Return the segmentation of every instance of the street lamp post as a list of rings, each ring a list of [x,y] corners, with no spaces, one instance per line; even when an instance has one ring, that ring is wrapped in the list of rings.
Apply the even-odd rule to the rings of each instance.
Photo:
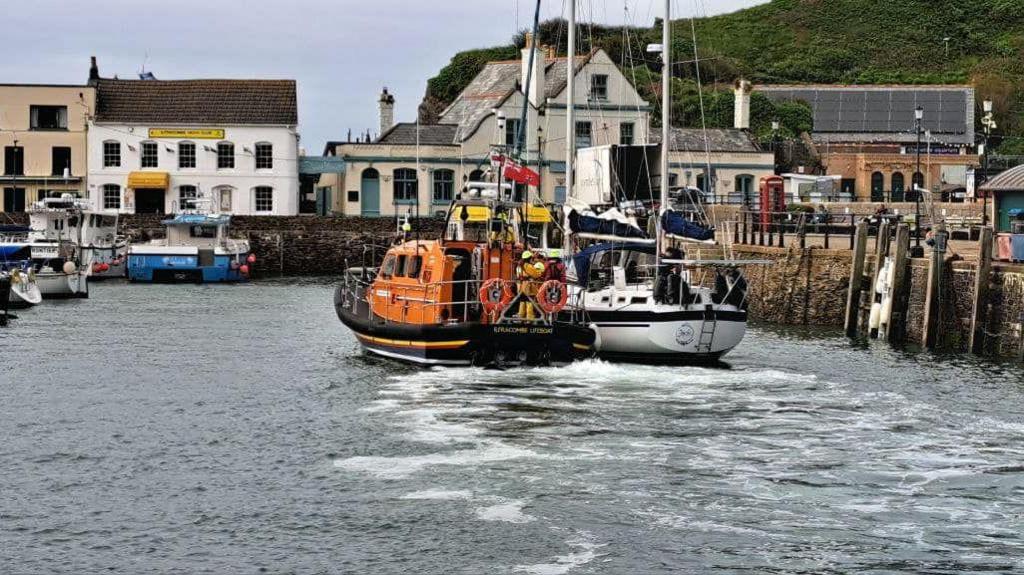
[[[920,224],[921,214],[920,210],[921,190],[920,192],[921,184],[917,182],[921,166],[920,151],[922,132],[921,130],[924,111],[921,106],[917,106],[914,111],[915,121],[915,125],[917,136],[916,161],[916,169],[915,173],[912,177],[912,185],[914,188],[915,194],[915,247],[911,257],[923,257],[923,248],[921,248],[921,233]]]
[[[982,147],[983,161],[983,179],[982,183],[988,179],[989,153],[989,139],[991,132],[996,126],[993,117],[993,102],[990,100],[984,100],[983,105],[984,115],[982,121],[984,128],[984,138]],[[988,226],[988,211],[987,206],[988,192],[982,194],[983,200],[983,205],[982,226]]]

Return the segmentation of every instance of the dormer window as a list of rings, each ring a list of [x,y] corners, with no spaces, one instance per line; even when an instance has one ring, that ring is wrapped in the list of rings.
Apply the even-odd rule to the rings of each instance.
[[[608,75],[600,74],[591,75],[590,99],[603,101],[608,99]]]

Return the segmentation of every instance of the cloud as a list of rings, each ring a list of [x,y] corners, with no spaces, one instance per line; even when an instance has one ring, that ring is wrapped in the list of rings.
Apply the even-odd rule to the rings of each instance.
[[[0,60],[0,82],[85,83],[90,55],[97,55],[102,75],[134,78],[143,66],[160,78],[295,78],[299,84],[299,110],[303,145],[309,153],[318,154],[327,139],[343,139],[350,128],[356,133],[377,127],[376,98],[385,84],[397,98],[397,120],[412,120],[428,80],[459,50],[507,43],[517,30],[529,26],[534,5],[531,0],[436,0],[424,2],[405,0],[177,0],[173,2],[139,2],[135,0],[36,0],[29,2],[8,1],[4,9],[4,43],[12,57]],[[623,0],[578,0],[578,18],[608,24],[627,22]],[[758,0],[725,0],[705,9],[705,2],[673,1],[680,16],[725,12],[757,4]],[[659,0],[627,0],[630,24],[650,25],[662,9]],[[561,16],[565,0],[544,0],[542,19]]]

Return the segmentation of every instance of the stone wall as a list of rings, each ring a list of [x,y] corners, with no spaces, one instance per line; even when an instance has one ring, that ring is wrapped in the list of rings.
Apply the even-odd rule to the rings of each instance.
[[[743,266],[750,285],[749,299],[751,314],[755,320],[781,324],[836,326],[842,325],[850,273],[851,257],[849,251],[818,248],[775,248],[756,246],[734,246],[734,253],[737,259],[764,259],[772,261],[772,265],[757,265]]]
[[[249,241],[257,260],[253,274],[319,275],[340,274],[347,261],[351,265],[359,265],[366,258],[367,263],[383,254],[388,244],[395,236],[395,220],[387,218],[293,216],[293,217],[237,216],[232,218],[231,236]],[[163,237],[164,229],[160,222],[167,216],[147,215],[122,215],[123,230],[135,240]],[[422,218],[413,224],[413,236],[418,232],[423,237],[437,237],[443,227],[443,220],[438,218]]]

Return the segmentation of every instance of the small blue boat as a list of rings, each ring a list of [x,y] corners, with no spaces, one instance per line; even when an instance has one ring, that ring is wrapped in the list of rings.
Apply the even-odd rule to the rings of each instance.
[[[129,246],[128,255],[128,279],[137,282],[166,283],[182,282],[205,283],[246,281],[255,260],[247,241],[228,238],[231,216],[220,214],[183,213],[162,222],[166,230],[166,238]]]

